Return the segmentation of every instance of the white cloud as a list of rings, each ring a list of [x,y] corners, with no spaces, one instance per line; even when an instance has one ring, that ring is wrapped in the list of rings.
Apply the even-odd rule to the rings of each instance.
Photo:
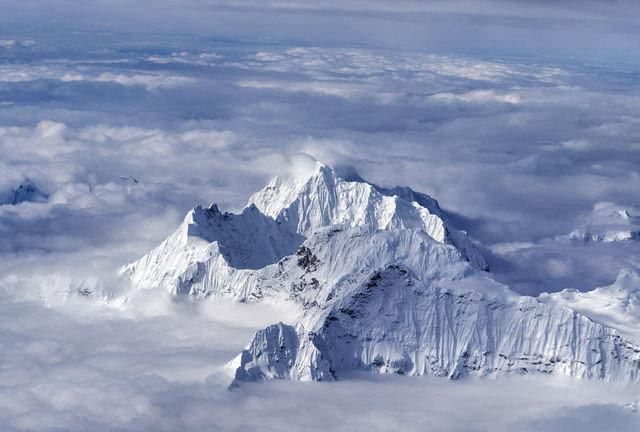
[[[433,98],[446,101],[459,101],[477,103],[483,103],[498,102],[512,104],[517,104],[522,102],[521,96],[514,92],[504,93],[497,93],[491,90],[475,90],[473,91],[460,94],[450,93],[440,93],[433,95]]]
[[[161,88],[174,87],[195,82],[189,78],[177,76],[168,76],[145,74],[134,74],[130,75],[122,74],[117,74],[109,72],[105,72],[95,76],[87,76],[79,74],[65,73],[60,79],[63,81],[88,81],[112,83],[116,83],[125,86],[142,86],[149,90],[155,90]]]
[[[174,75],[134,72],[122,73],[107,72],[95,73],[88,73],[82,69],[70,70],[65,67],[50,65],[33,66],[7,64],[0,66],[0,82],[11,83],[31,82],[41,80],[58,80],[64,82],[82,82],[111,83],[126,86],[139,86],[151,91],[166,88],[172,88],[195,83],[192,79],[186,77]]]
[[[282,91],[287,92],[299,92],[316,93],[322,95],[334,96],[346,98],[362,95],[367,93],[360,86],[347,83],[324,81],[300,82],[302,83],[287,81],[280,82],[270,81],[241,81],[237,83],[241,87]]]

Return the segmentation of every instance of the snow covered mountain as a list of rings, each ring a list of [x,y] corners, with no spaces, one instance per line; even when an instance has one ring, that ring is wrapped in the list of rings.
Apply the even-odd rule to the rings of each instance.
[[[0,193],[0,205],[16,205],[25,202],[43,202],[48,200],[48,195],[41,190],[29,179],[26,179],[16,186],[12,187],[8,190]]]
[[[566,240],[583,243],[596,242],[606,243],[621,242],[633,240],[640,240],[640,209],[636,207],[628,208],[621,207],[609,202],[599,202],[594,207],[592,211],[582,217],[581,225],[567,235],[560,238],[560,240]]]
[[[640,376],[640,346],[613,328],[600,324],[563,305],[518,295],[492,279],[482,254],[463,232],[452,227],[435,200],[406,188],[384,189],[354,177],[342,177],[328,167],[318,163],[308,172],[297,176],[278,177],[250,198],[248,206],[239,214],[221,213],[215,204],[208,208],[195,207],[185,218],[178,230],[149,254],[122,269],[136,290],[165,289],[173,294],[200,297],[220,296],[243,301],[288,301],[300,305],[300,315],[293,325],[278,323],[261,330],[243,352],[231,362],[235,381],[280,378],[307,380],[333,380],[354,370],[451,377],[492,376],[514,373],[557,373],[583,378],[637,382]]]
[[[588,292],[581,292],[574,289],[568,289],[552,294],[544,293],[539,296],[540,301],[550,304],[557,304],[569,307],[576,311],[608,326],[616,329],[625,335],[640,340],[640,275],[632,269],[622,269],[618,275],[614,283],[608,286],[600,287]]]
[[[534,298],[518,295],[492,280],[486,273],[476,271],[454,255],[444,253],[444,247],[411,231],[380,231],[370,236],[331,231],[308,242],[295,260],[285,260],[280,266],[280,278],[271,279],[276,287],[289,287],[290,296],[305,306],[305,312],[296,326],[277,324],[257,333],[253,341],[232,363],[236,380],[283,378],[306,380],[332,380],[349,371],[358,369],[414,375],[432,375],[454,378],[466,376],[494,376],[515,373],[559,373],[582,378],[637,382],[640,375],[640,348],[615,330],[595,322],[562,305],[543,303]],[[326,283],[333,271],[324,268],[340,265],[346,256],[353,256],[355,263],[369,256],[382,257],[361,270],[353,269],[340,274],[339,282],[333,285]],[[380,236],[386,238],[384,254],[376,245]],[[396,246],[388,241],[399,237],[403,239]],[[351,249],[344,255],[340,253],[347,244]],[[353,253],[361,250],[364,256]]]
[[[279,323],[257,333],[252,342],[234,361],[235,380],[283,378],[306,380],[332,380],[351,370],[362,370],[413,375],[429,375],[456,378],[473,375],[486,377],[516,373],[559,373],[581,378],[637,382],[639,377],[640,348],[620,336],[617,332],[561,306],[543,304],[530,297],[496,297],[475,289],[446,289],[436,285],[426,286],[415,279],[409,270],[397,265],[390,265],[374,274],[347,295],[315,311],[295,327]]]

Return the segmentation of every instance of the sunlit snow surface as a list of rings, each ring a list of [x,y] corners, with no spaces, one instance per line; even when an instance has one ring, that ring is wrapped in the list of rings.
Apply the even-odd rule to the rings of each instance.
[[[524,379],[455,382],[421,378],[358,376],[330,384],[282,383],[247,384],[228,392],[224,365],[247,344],[255,330],[290,316],[291,311],[251,305],[173,303],[165,298],[145,298],[130,306],[102,305],[101,298],[121,291],[116,269],[146,253],[175,230],[184,214],[196,204],[220,203],[222,210],[237,210],[273,175],[301,168],[292,154],[302,151],[333,165],[354,165],[365,178],[386,187],[407,185],[436,197],[461,228],[494,252],[489,258],[494,276],[520,293],[535,294],[571,288],[584,292],[613,283],[622,268],[638,268],[637,210],[640,181],[640,100],[636,66],[625,64],[603,66],[507,58],[485,58],[347,48],[241,44],[202,39],[42,34],[9,35],[0,44],[0,259],[0,425],[7,430],[319,430],[639,430],[639,416],[623,406],[640,397],[638,389],[606,384]],[[603,304],[617,321],[622,311],[637,310],[619,291],[609,290],[601,297],[558,294],[584,311]]]

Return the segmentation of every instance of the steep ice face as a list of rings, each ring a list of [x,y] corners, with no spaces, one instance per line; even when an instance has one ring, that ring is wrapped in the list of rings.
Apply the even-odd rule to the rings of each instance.
[[[287,340],[281,339],[282,344],[264,344],[270,329],[258,332],[254,341],[235,361],[235,380],[283,378],[307,380],[334,380],[345,372],[359,370],[412,375],[430,375],[454,378],[469,376],[489,376],[532,373],[559,374],[580,378],[630,382],[637,382],[640,375],[640,348],[622,337],[616,331],[590,320],[563,306],[544,304],[530,297],[490,294],[477,289],[439,287],[437,281],[427,284],[417,279],[407,267],[391,264],[371,274],[364,282],[321,307],[311,310],[301,321],[297,329],[289,328]],[[286,363],[280,362],[282,352],[287,352]],[[283,368],[274,376],[273,364]]]
[[[220,252],[231,266],[236,268],[257,269],[278,261],[282,258],[295,252],[298,246],[304,239],[301,235],[290,231],[287,226],[277,222],[261,213],[255,206],[249,206],[239,215],[228,213],[221,213],[215,204],[207,209],[197,208],[190,213],[191,219],[187,225],[187,237],[196,237],[211,243],[217,242]]]
[[[600,287],[588,292],[582,292],[572,289],[568,289],[552,294],[544,293],[539,296],[540,301],[550,304],[557,304],[566,306],[610,327],[617,329],[623,334],[640,342],[640,275],[632,269],[623,269],[619,273],[615,282],[608,286]]]
[[[455,248],[437,242],[421,230],[374,230],[357,227],[348,229],[333,228],[315,232],[298,250],[295,256],[285,258],[274,267],[266,270],[263,274],[270,273],[262,293],[269,296],[275,287],[279,296],[285,292],[288,298],[302,304],[307,311],[325,307],[337,299],[347,295],[365,281],[372,272],[391,263],[403,263],[418,280],[426,282],[434,280],[451,280],[469,277],[476,272],[461,256]],[[496,284],[492,286],[487,285],[482,288],[502,294],[511,293],[506,287]]]
[[[452,226],[450,222],[447,221],[444,242],[455,246],[466,259],[476,267],[483,270],[488,270],[489,266],[481,252],[475,244],[467,236],[466,232],[459,230]],[[392,189],[375,187],[382,193],[388,196],[397,196],[406,201],[415,203],[425,209],[430,213],[438,217],[443,221],[447,220],[447,217],[439,205],[438,201],[428,195],[415,191],[408,187],[396,187]]]
[[[419,206],[395,196],[387,196],[380,193],[370,184],[363,182],[348,182],[338,177],[334,171],[318,163],[316,169],[309,177],[295,178],[275,178],[266,188],[252,196],[249,201],[269,216],[294,226],[295,230],[307,236],[320,228],[334,225],[349,226],[369,226],[380,229],[422,228],[437,241],[443,242],[445,237],[445,228],[442,220]]]
[[[0,193],[0,205],[16,205],[25,202],[44,202],[48,200],[49,196],[41,190],[30,180],[27,179],[23,181],[23,182],[16,186],[11,188],[3,193]]]
[[[484,270],[488,269],[488,264],[478,249],[467,237],[465,233],[450,226],[436,200],[424,194],[417,193],[409,188],[384,189],[368,183],[353,175],[348,178],[360,181],[347,181],[330,168],[320,163],[316,163],[315,169],[305,175],[293,177],[276,177],[263,189],[252,196],[249,201],[267,215],[283,223],[289,224],[297,232],[307,236],[319,228],[334,225],[349,226],[367,226],[376,229],[422,229],[436,241],[453,245],[459,250],[463,257],[477,267]]]

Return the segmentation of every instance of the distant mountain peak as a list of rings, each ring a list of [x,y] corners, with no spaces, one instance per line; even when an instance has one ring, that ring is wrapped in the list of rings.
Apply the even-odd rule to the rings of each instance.
[[[0,205],[4,204],[7,205],[16,205],[25,202],[44,202],[48,200],[49,196],[36,185],[33,181],[28,178],[26,178],[17,185],[12,187],[7,191],[0,193]]]
[[[636,292],[640,293],[640,276],[637,271],[630,268],[623,268],[619,273],[613,285],[622,289],[626,290],[630,292]]]
[[[595,204],[592,210],[582,216],[578,227],[566,236],[561,236],[559,240],[569,240],[575,242],[587,243],[591,242],[606,243],[628,242],[629,241],[640,240],[640,210],[636,207],[626,208],[610,202],[600,202]]]

